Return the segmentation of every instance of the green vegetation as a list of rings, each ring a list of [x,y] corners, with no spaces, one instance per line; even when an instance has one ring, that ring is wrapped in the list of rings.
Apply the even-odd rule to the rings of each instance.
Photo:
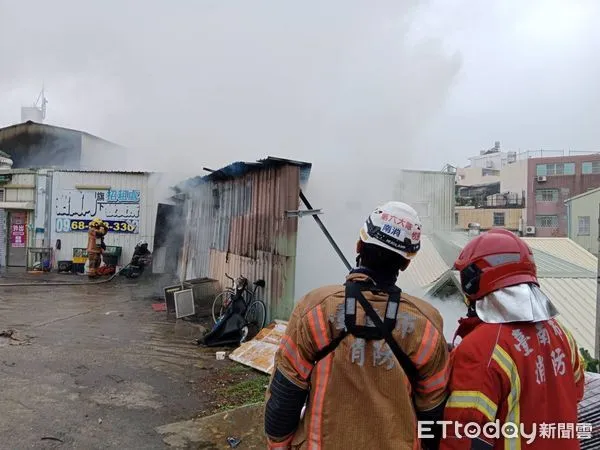
[[[266,388],[269,382],[269,377],[252,369],[237,365],[235,366],[227,367],[227,371],[236,375],[247,375],[242,381],[234,381],[221,389],[219,393],[220,401],[220,405],[217,412],[222,412],[242,406],[257,403],[264,402],[265,398]]]
[[[259,402],[264,400],[266,389],[269,379],[266,375],[258,375],[250,379],[242,381],[226,388],[226,393],[229,398],[234,398],[241,405]]]
[[[584,361],[586,367],[585,368],[586,371],[595,373],[599,373],[600,363],[600,361],[596,359],[592,358],[588,351],[583,348],[579,348]]]

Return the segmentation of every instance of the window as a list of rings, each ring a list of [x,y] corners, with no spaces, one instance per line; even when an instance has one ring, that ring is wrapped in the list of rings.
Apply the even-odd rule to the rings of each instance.
[[[578,236],[589,236],[590,234],[590,216],[578,216]]]
[[[596,161],[592,162],[583,162],[582,165],[582,174],[600,174],[600,161]]]
[[[558,189],[539,189],[537,190],[536,191],[536,201],[541,202],[557,202],[558,200]]]
[[[552,163],[550,164],[540,164],[536,165],[536,172],[537,176],[542,176],[565,175],[575,175],[575,163]]]
[[[496,226],[505,226],[505,213],[503,212],[494,212],[493,215],[493,225]]]
[[[540,215],[536,216],[536,227],[541,228],[557,228],[558,226],[558,216],[556,215]]]

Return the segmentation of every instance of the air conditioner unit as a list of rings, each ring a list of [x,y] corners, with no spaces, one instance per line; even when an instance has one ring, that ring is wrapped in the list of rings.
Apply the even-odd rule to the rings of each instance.
[[[535,226],[527,226],[525,232],[526,235],[535,235]]]
[[[537,176],[537,182],[545,182],[547,181],[547,177],[545,176]]]

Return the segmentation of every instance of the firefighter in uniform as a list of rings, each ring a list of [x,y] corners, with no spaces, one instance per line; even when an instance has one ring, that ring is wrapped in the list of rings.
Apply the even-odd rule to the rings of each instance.
[[[417,436],[417,419],[441,420],[446,396],[449,357],[447,344],[444,338],[442,317],[434,307],[422,300],[404,293],[396,285],[399,272],[405,270],[420,248],[421,223],[415,210],[402,202],[388,202],[371,213],[359,234],[357,266],[347,277],[345,284],[318,288],[305,295],[295,307],[275,357],[274,368],[267,394],[265,414],[265,431],[270,449],[418,449],[422,447]],[[434,438],[426,448],[437,448]],[[359,289],[358,293],[348,295],[349,289]],[[395,358],[398,353],[410,359]],[[406,376],[414,370],[413,378]]]
[[[583,398],[584,380],[584,364],[573,336],[557,319],[558,313],[549,299],[540,289],[532,251],[524,241],[508,230],[493,229],[472,239],[464,248],[455,263],[455,269],[459,271],[461,283],[468,307],[467,318],[461,319],[456,335],[462,339],[451,353],[450,395],[445,408],[444,420],[449,422],[439,448],[444,450],[499,449],[513,449],[568,450],[580,448],[577,437],[578,403]]]
[[[103,238],[107,234],[108,228],[106,224],[99,218],[94,218],[89,224],[87,249],[89,265],[88,272],[89,278],[96,278],[98,275],[98,269],[101,264],[101,257],[104,245]]]

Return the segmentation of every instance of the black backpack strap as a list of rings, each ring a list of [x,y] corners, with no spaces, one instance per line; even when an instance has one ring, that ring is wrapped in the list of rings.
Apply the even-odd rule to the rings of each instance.
[[[335,349],[344,338],[348,335],[348,332],[345,328],[342,332],[327,345],[317,352],[315,356],[315,365],[319,361],[324,358]]]
[[[359,284],[354,282],[346,282],[346,297],[355,298],[361,305],[368,316],[383,335],[385,340],[399,362],[410,381],[413,386],[413,392],[415,391],[419,376],[417,368],[409,357],[401,349],[396,341],[393,337],[391,331],[382,321],[376,312],[370,304],[364,297]],[[391,293],[390,298],[393,295],[398,297],[397,303],[399,300],[399,291]]]

